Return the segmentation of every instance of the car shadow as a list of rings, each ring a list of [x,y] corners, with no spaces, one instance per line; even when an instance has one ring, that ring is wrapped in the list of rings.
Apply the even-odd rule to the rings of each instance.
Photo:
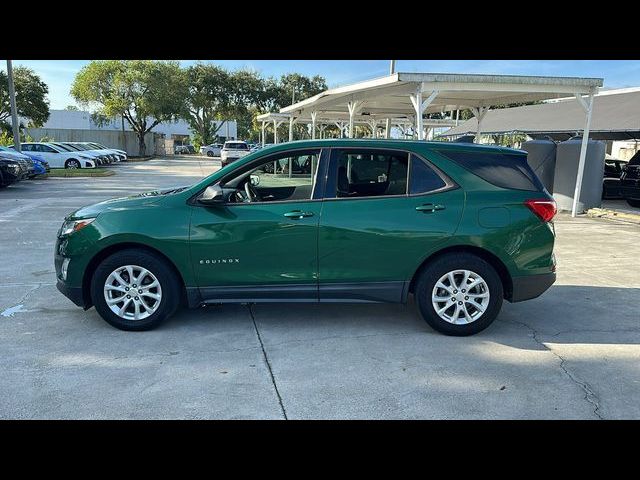
[[[483,340],[497,342],[517,348],[544,350],[543,342],[594,344],[640,344],[640,315],[638,311],[640,289],[573,285],[558,285],[552,287],[540,297],[528,301],[512,304],[505,301],[501,312],[492,326],[474,336]],[[202,328],[209,322],[232,315],[237,315],[240,307],[246,309],[246,314],[273,338],[280,337],[308,339],[336,336],[365,337],[379,335],[407,336],[414,334],[441,335],[421,319],[412,295],[407,305],[393,304],[302,304],[272,303],[245,305],[227,305],[209,306],[194,310],[183,310],[161,327],[166,329],[185,328],[195,324]]]

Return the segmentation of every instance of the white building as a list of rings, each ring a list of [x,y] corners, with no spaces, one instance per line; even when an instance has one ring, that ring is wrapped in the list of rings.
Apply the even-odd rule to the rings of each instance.
[[[48,120],[41,128],[52,129],[102,130],[123,130],[122,118],[118,117],[105,124],[99,124],[94,121],[90,112],[86,111],[60,110],[50,110],[50,116]],[[193,134],[189,124],[184,120],[179,120],[175,122],[162,122],[151,130],[155,133],[164,135],[167,138],[175,140],[178,144],[184,141]],[[222,141],[229,139],[237,139],[237,125],[236,121],[227,121],[229,122],[216,121],[216,125],[220,127],[217,132]],[[124,124],[124,131],[132,131],[131,127],[126,120]]]

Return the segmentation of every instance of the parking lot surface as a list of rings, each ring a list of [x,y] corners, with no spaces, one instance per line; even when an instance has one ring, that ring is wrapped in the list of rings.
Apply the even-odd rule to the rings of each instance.
[[[209,159],[170,158],[111,166],[118,173],[106,178],[47,179],[21,182],[0,192],[0,352],[0,418],[57,418],[392,419],[525,419],[603,419],[640,418],[640,229],[638,225],[584,217],[573,219],[564,214],[556,217],[558,282],[540,298],[517,304],[505,303],[498,320],[484,332],[467,338],[446,337],[431,330],[418,314],[415,305],[303,305],[228,305],[181,311],[155,331],[138,333],[115,330],[92,309],[84,313],[56,290],[53,263],[54,238],[64,216],[78,207],[113,197],[192,183],[218,168],[220,162]]]

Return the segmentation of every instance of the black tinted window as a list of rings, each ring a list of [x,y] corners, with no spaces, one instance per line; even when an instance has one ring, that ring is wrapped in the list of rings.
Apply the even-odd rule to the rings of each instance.
[[[337,152],[336,197],[363,197],[393,195],[401,195],[406,194],[407,188],[408,162],[408,153],[402,152],[359,150],[345,150]]]
[[[446,185],[445,181],[426,163],[421,159],[412,155],[411,166],[410,184],[409,193],[413,194],[425,193],[445,187]]]
[[[508,154],[495,152],[446,151],[438,152],[484,180],[492,184],[502,188],[532,191],[542,191],[544,187],[527,162],[526,154]]]

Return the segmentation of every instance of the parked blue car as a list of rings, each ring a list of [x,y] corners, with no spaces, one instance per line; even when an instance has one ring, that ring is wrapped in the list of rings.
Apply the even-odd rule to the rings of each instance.
[[[0,150],[7,156],[17,159],[24,160],[28,160],[32,166],[29,173],[28,178],[32,179],[39,175],[42,175],[50,171],[49,164],[41,157],[30,152],[19,153],[12,149],[6,147],[0,146]]]

